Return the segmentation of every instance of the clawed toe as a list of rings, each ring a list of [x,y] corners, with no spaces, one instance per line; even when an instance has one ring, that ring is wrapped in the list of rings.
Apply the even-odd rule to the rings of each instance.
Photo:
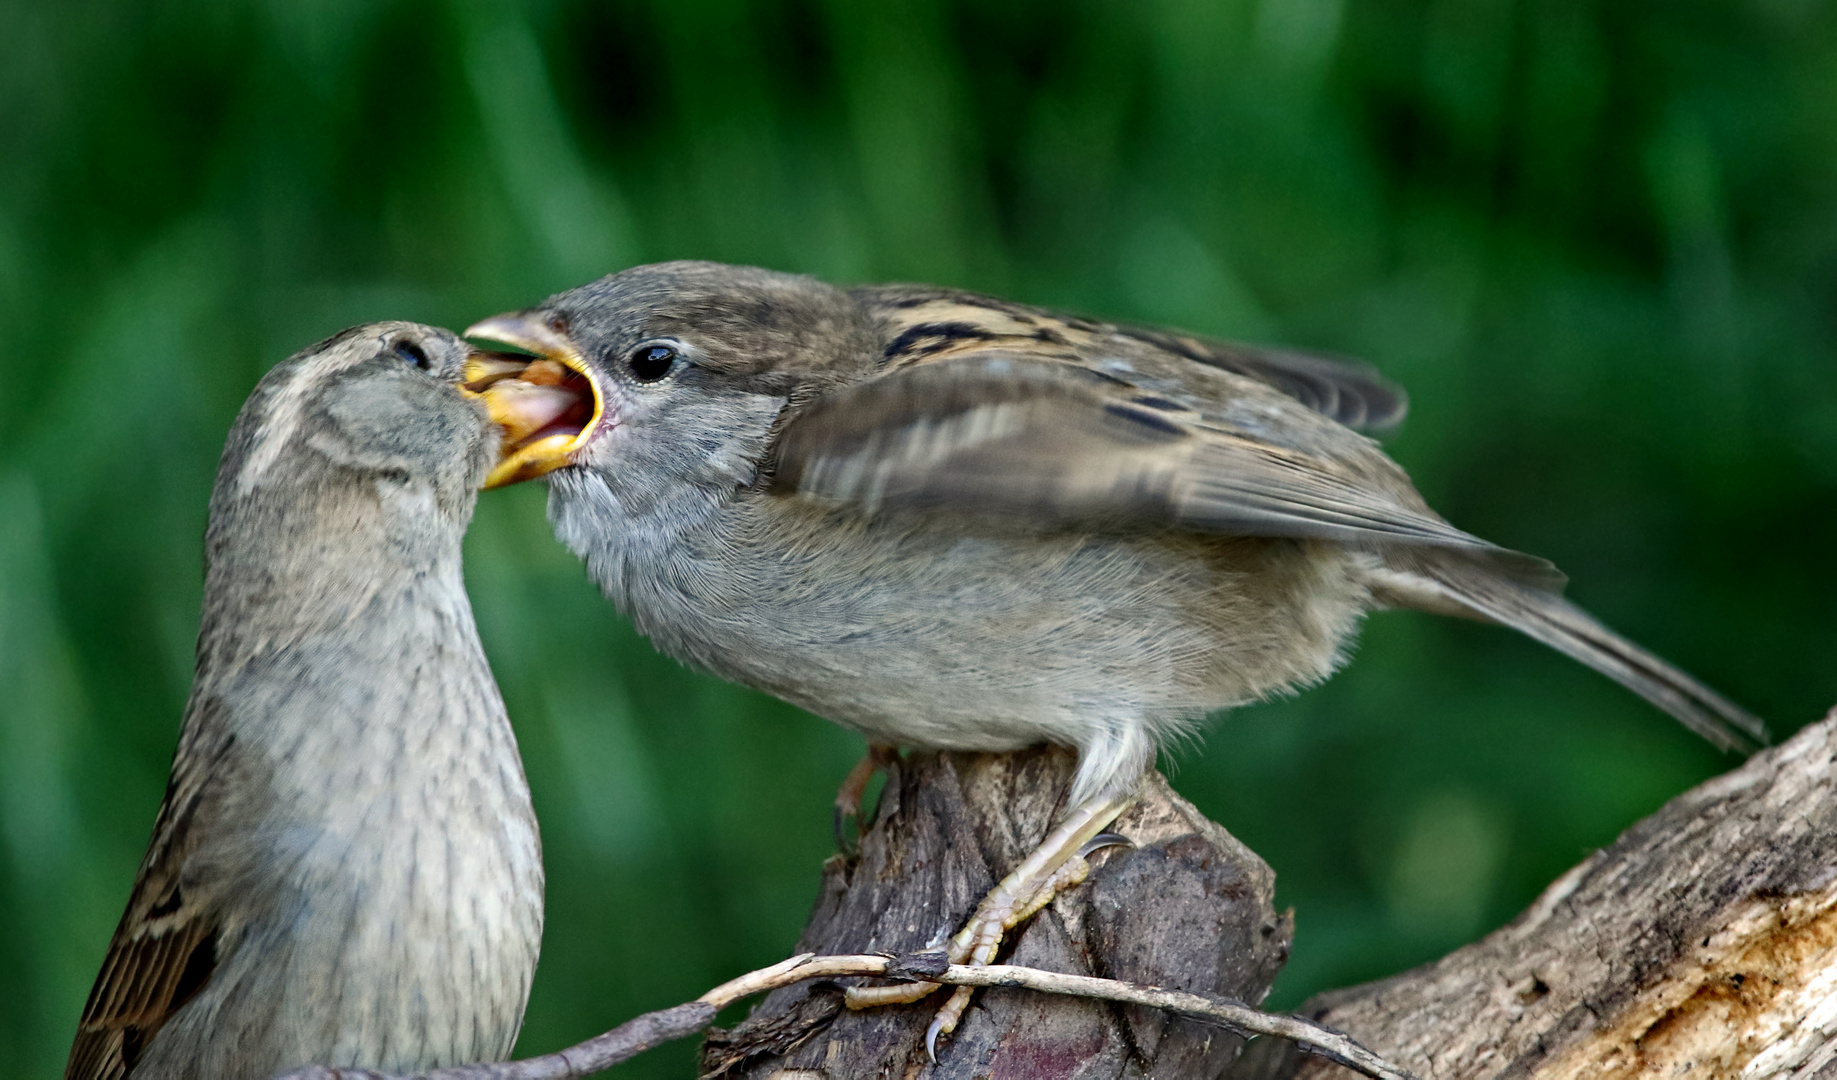
[[[937,1064],[936,1044],[938,1037],[954,1031],[971,1001],[973,992],[971,987],[957,987],[944,1006],[940,1008],[927,1030],[925,1042],[928,1057],[932,1064]]]
[[[1125,836],[1099,831],[1116,819],[1128,802],[1118,798],[1079,805],[1021,864],[984,897],[969,920],[949,943],[946,952],[952,965],[986,966],[994,960],[1007,931],[1021,924],[1049,904],[1058,894],[1085,881],[1091,869],[1086,856],[1105,847],[1132,844]],[[878,987],[850,987],[845,993],[845,1004],[852,1009],[918,1001],[936,991],[939,984],[922,982]],[[938,1037],[954,1033],[972,1000],[973,989],[958,986],[938,1012],[926,1031],[926,1053],[935,1064]]]

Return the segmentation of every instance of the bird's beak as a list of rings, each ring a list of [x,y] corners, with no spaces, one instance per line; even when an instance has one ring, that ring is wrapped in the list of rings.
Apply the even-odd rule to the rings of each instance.
[[[504,429],[500,460],[485,479],[485,489],[533,479],[569,463],[572,454],[585,445],[602,420],[603,398],[571,340],[533,312],[496,315],[467,328],[464,336],[508,345],[536,354],[532,357],[478,351],[466,362],[466,389],[481,394],[492,419]]]

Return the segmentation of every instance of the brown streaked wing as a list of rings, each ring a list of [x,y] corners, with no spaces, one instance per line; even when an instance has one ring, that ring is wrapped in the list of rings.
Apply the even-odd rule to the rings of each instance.
[[[1255,380],[1346,426],[1362,431],[1383,431],[1398,425],[1407,413],[1407,394],[1366,363],[1303,352],[1220,341],[1171,330],[1112,324],[970,293],[923,287],[879,286],[855,290],[856,296],[879,312],[889,337],[882,360],[889,367],[938,361],[982,349],[1024,350],[1036,356],[1075,353],[1091,360],[1109,351],[1118,339]]]
[[[1145,328],[1123,327],[1121,333],[1160,349],[1262,382],[1337,422],[1359,431],[1384,431],[1399,425],[1407,413],[1407,396],[1403,389],[1380,375],[1375,368],[1359,362],[1296,351],[1225,342]]]
[[[213,772],[230,743],[227,738],[211,754],[176,756],[174,765],[190,760],[194,767],[174,774],[156,819],[154,834],[129,900],[83,1012],[66,1070],[66,1080],[123,1080],[131,1075],[141,1053],[163,1024],[207,982],[215,966],[219,927],[214,904],[207,908],[181,889],[180,871],[195,845],[191,826]]]
[[[1222,428],[1209,418],[1203,425],[1135,402],[1133,389],[1116,378],[1075,364],[991,351],[912,365],[814,400],[786,423],[776,445],[775,489],[826,502],[853,504],[871,512],[889,508],[999,515],[1043,527],[1155,532],[1172,528],[1217,534],[1328,539],[1358,545],[1420,545],[1465,549],[1522,580],[1549,586],[1561,581],[1547,563],[1493,546],[1391,497],[1338,460]]]

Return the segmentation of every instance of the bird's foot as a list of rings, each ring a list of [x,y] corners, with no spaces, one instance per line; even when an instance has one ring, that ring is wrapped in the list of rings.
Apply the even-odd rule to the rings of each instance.
[[[887,744],[870,742],[864,755],[849,772],[839,787],[835,798],[833,828],[838,850],[851,859],[856,853],[858,839],[849,832],[849,822],[857,822],[857,835],[862,804],[867,788],[876,772],[884,771],[892,778],[900,760],[897,748]]]
[[[950,942],[946,952],[950,963],[984,967],[994,960],[1005,934],[1049,904],[1058,894],[1083,882],[1091,870],[1086,856],[1102,847],[1129,843],[1124,836],[1102,832],[1128,804],[1129,799],[1111,799],[1082,804],[1045,838],[1032,854],[983,898],[973,915]],[[924,982],[881,987],[851,987],[845,993],[845,1004],[852,1009],[918,1001],[934,992],[939,985]],[[939,1011],[926,1033],[927,1052],[935,1062],[937,1037],[954,1032],[972,999],[973,989],[959,986]]]
[[[1061,891],[1078,885],[1089,875],[1089,865],[1081,853],[1061,866],[1024,904],[1016,904],[1000,885],[985,896],[968,922],[944,949],[949,963],[984,967],[993,959],[1007,930],[1014,928],[1048,904]],[[851,1010],[919,1001],[940,989],[940,984],[921,981],[874,987],[848,987],[844,1000]],[[932,1027],[935,1034],[946,1013],[952,1013],[944,1032],[953,1031],[969,1001],[969,988],[958,987]],[[1112,834],[1106,834],[1122,844],[1128,842]],[[928,1045],[936,1037],[928,1034]]]
[[[1049,904],[1060,894],[1081,884],[1088,878],[1091,868],[1086,856],[1101,847],[1130,844],[1127,839],[1115,833],[1103,833],[1089,841],[1047,877],[1024,903],[1014,904],[999,886],[986,897],[958,938],[971,940],[966,957],[951,961],[974,967],[986,966],[994,960],[1006,932],[1020,925]],[[973,998],[974,987],[957,986],[927,1028],[926,1041],[928,1055],[935,1064],[937,1037],[954,1032]]]

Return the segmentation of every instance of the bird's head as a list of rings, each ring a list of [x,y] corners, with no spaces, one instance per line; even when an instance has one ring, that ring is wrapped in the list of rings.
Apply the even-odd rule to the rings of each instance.
[[[384,585],[423,582],[457,585],[462,541],[481,484],[498,457],[500,433],[477,394],[465,385],[490,358],[446,330],[405,322],[380,322],[346,330],[275,365],[250,396],[229,433],[212,495],[206,539],[206,619],[203,636],[220,646],[279,641],[306,628],[346,625],[354,604],[367,603]],[[257,625],[267,628],[252,636],[231,631]]]
[[[497,457],[501,434],[476,393],[465,384],[491,367],[492,358],[446,330],[407,322],[381,322],[350,328],[281,362],[263,378],[239,415],[226,445],[213,502],[213,518],[229,513],[245,518],[260,507],[278,508],[349,490],[389,491],[430,499],[444,510],[465,512]]]
[[[226,446],[223,477],[244,492],[292,479],[302,472],[328,469],[462,490],[477,489],[496,458],[498,431],[467,381],[489,368],[492,358],[444,329],[406,322],[380,322],[349,328],[281,362],[264,377],[240,413]]]
[[[505,456],[486,486],[514,483],[569,466],[599,472],[627,503],[643,503],[671,484],[731,488],[752,481],[773,425],[787,400],[841,380],[874,355],[872,339],[857,309],[842,292],[808,277],[712,263],[674,262],[633,268],[550,298],[538,307],[485,319],[466,330],[468,337],[514,346],[538,358],[522,370],[506,368],[484,395],[493,415],[507,431]],[[568,413],[566,396],[556,391],[591,394],[591,407]]]

